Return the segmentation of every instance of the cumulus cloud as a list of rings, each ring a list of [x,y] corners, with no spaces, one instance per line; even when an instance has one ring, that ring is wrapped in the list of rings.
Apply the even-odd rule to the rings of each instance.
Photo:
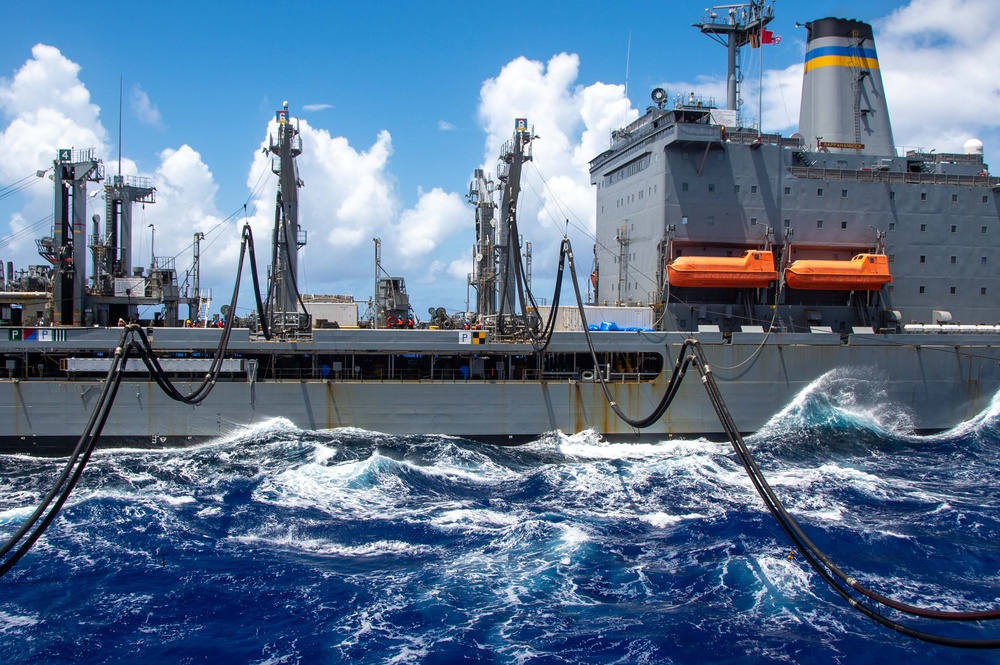
[[[99,107],[91,102],[89,92],[78,77],[80,67],[66,58],[54,47],[38,44],[32,50],[32,57],[17,71],[12,79],[0,78],[0,109],[10,121],[0,138],[0,150],[5,156],[0,162],[0,178],[8,182],[53,161],[59,147],[96,148],[98,152],[106,152],[106,132],[99,120]]]
[[[532,242],[535,276],[554,275],[562,235],[568,230],[578,256],[589,256],[595,224],[594,195],[589,178],[589,160],[607,148],[611,130],[635,119],[639,114],[624,98],[624,86],[599,83],[587,85],[578,82],[579,55],[562,53],[554,56],[546,63],[518,58],[504,66],[498,76],[483,83],[480,95],[479,118],[487,134],[484,167],[487,173],[494,172],[501,146],[512,137],[515,118],[527,118],[539,138],[532,142],[533,160],[524,168],[519,209],[519,228],[525,240]],[[551,289],[550,280],[540,279],[533,285],[537,295],[542,298]],[[459,264],[451,267],[452,274],[463,272]],[[578,270],[589,271],[589,265],[578,265]]]
[[[989,64],[1000,60],[1000,4],[990,0],[914,0],[883,18],[872,22],[882,78],[897,147],[936,149],[941,152],[961,152],[965,140],[974,137],[984,140],[987,160],[1000,153],[1000,119],[994,111],[1000,104],[1000,86],[996,85],[996,77]],[[789,133],[797,129],[801,97],[802,65],[798,63],[783,70],[767,70],[764,76],[763,125],[765,130]],[[756,99],[756,90],[752,89],[744,96]],[[955,20],[958,16],[972,17],[976,20]],[[805,41],[797,41],[804,54]],[[794,42],[786,41],[780,47],[792,46]],[[721,89],[721,80],[712,83]]]
[[[143,124],[154,127],[162,127],[162,122],[161,115],[156,105],[151,102],[147,93],[138,85],[134,85],[131,90],[130,95],[130,108],[137,119]]]
[[[987,144],[987,158],[1000,159],[1000,118],[996,113],[1000,100],[1000,90],[992,64],[1000,60],[1000,4],[989,0],[917,0],[875,23],[875,38],[897,144],[949,152],[960,152],[964,141],[975,135]]]
[[[353,147],[346,138],[337,136],[300,118],[296,120],[302,142],[302,153],[296,160],[303,186],[298,189],[300,226],[308,232],[308,243],[301,255],[301,262],[307,269],[308,289],[317,292],[351,293],[363,299],[372,293],[373,238],[383,238],[383,261],[389,270],[429,287],[437,288],[446,276],[446,264],[431,255],[441,252],[443,243],[456,234],[468,235],[472,223],[470,210],[461,197],[438,188],[419,193],[416,205],[404,211],[390,167],[393,152],[392,139],[388,131],[380,131],[368,147]],[[255,211],[249,221],[256,237],[270,239],[278,180],[271,175],[271,156],[258,149],[247,180],[248,187],[256,189],[250,209]],[[279,129],[273,120],[260,147],[266,148]],[[226,255],[235,252],[236,244],[231,240]]]
[[[406,268],[415,268],[427,265],[427,259],[440,245],[446,239],[460,233],[467,237],[469,246],[474,244],[473,231],[473,218],[468,204],[455,193],[448,193],[439,188],[434,188],[431,192],[421,193],[417,206],[403,212],[393,235],[395,242],[393,252],[400,266]]]
[[[39,170],[50,167],[60,148],[95,149],[98,155],[107,153],[106,132],[99,120],[99,107],[91,102],[90,94],[79,78],[80,67],[66,58],[54,47],[39,44],[32,48],[31,58],[9,79],[0,78],[0,111],[9,121],[0,137],[0,152],[5,156],[0,162],[0,182],[17,182]],[[22,209],[11,214],[7,224],[12,238],[1,250],[8,256],[35,257],[34,238],[49,231],[38,227],[38,220],[43,220],[52,213],[52,193],[49,180],[29,178],[25,182],[28,186],[24,193]],[[31,264],[42,260],[28,259]]]

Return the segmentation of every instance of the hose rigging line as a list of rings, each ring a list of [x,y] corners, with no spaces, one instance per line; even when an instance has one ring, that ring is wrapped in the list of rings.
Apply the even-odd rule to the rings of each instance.
[[[15,532],[0,547],[0,558],[5,557],[0,564],[0,577],[4,576],[30,549],[54,520],[76,485],[96,446],[113,404],[123,376],[130,344],[129,339],[138,325],[132,324],[124,330],[117,346],[102,389],[86,427],[75,448],[55,483],[35,510]],[[14,552],[7,556],[15,548]]]
[[[261,330],[266,340],[270,340],[271,338],[266,317],[264,315],[264,306],[262,300],[254,248],[254,243],[251,229],[249,223],[245,223],[244,228],[242,233],[243,243],[247,249],[249,254],[251,274],[257,308],[259,314]],[[242,274],[242,265],[241,263],[239,273]],[[241,248],[241,262],[242,260],[243,252]],[[231,312],[236,311],[231,308]]]
[[[625,412],[613,397],[607,380],[599,368],[600,364],[589,328],[574,261],[574,256],[569,238],[564,236],[563,245],[569,267],[582,327],[598,379],[608,403],[618,418],[633,428],[643,429],[651,426],[660,420],[674,399],[692,359],[685,352],[688,347],[698,343],[689,338],[684,340],[673,369],[671,377],[661,399],[650,414],[641,418],[632,418]]]
[[[568,250],[568,239],[564,239],[560,248],[560,256],[557,269],[557,276],[553,296],[552,303],[547,320],[540,331],[528,324],[526,310],[526,295],[534,311],[538,313],[538,307],[530,290],[525,283],[522,257],[519,251],[515,267],[519,296],[522,306],[522,315],[525,321],[525,328],[536,352],[543,352],[548,346],[551,341],[558,313],[565,262]]]
[[[880,624],[910,637],[930,643],[959,648],[988,649],[1000,648],[1000,639],[974,639],[950,637],[921,631],[884,616],[851,594],[852,590],[867,600],[915,617],[948,621],[979,621],[1000,619],[1000,610],[966,611],[945,611],[928,609],[900,602],[869,589],[847,574],[811,541],[771,488],[749,450],[723,399],[701,345],[696,339],[688,338],[683,342],[666,390],[653,412],[648,416],[636,419],[628,417],[614,399],[602,372],[596,371],[609,406],[622,421],[635,428],[647,428],[660,419],[675,396],[689,366],[693,364],[697,369],[721,425],[744,469],[768,510],[803,558],[835,592],[853,608]],[[589,350],[596,369],[599,363],[587,322],[571,248],[567,254],[578,307]],[[564,238],[564,246],[568,247],[569,240]]]
[[[0,547],[0,577],[4,576],[31,548],[53,521],[73,491],[97,445],[121,384],[129,357],[140,357],[157,385],[173,400],[196,406],[206,399],[216,384],[230,340],[234,316],[227,319],[209,370],[200,384],[189,393],[182,395],[161,367],[144,328],[135,323],[129,324],[122,332],[94,409],[76,446],[54,484],[31,515]],[[239,264],[230,306],[234,312],[239,293],[244,258],[249,251],[254,266],[252,233],[248,224],[244,226]],[[260,292],[254,269],[254,286],[259,307]]]
[[[558,313],[564,267],[564,259],[568,251],[568,239],[564,238],[560,251],[556,283],[549,316],[543,327],[539,330],[529,322],[527,312],[528,304],[537,313],[538,307],[532,292],[526,283],[524,262],[524,258],[517,240],[520,236],[515,212],[512,208],[509,215],[506,245],[507,269],[513,262],[515,281],[516,295],[521,305],[521,313],[511,312],[512,315],[522,320],[535,352],[543,352],[550,343]],[[504,279],[501,290],[498,308],[497,326],[499,334],[506,335],[509,331],[503,319],[504,311],[508,295],[508,280]]]
[[[975,639],[951,637],[921,631],[884,616],[879,612],[861,602],[849,592],[853,590],[870,600],[906,614],[923,618],[954,621],[980,621],[1000,618],[1000,610],[975,611],[942,611],[925,609],[896,601],[871,591],[837,567],[828,556],[811,541],[787,510],[770,487],[747,447],[720,393],[710,366],[706,361],[699,343],[695,342],[691,346],[694,361],[710,400],[728,437],[748,476],[771,514],[807,563],[818,573],[825,582],[853,608],[881,625],[916,639],[944,646],[979,649],[1000,649],[1000,639]]]

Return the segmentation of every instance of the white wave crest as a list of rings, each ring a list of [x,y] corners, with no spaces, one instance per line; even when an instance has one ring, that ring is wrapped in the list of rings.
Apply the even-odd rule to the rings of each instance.
[[[832,369],[816,379],[798,393],[786,406],[769,419],[761,431],[767,432],[772,436],[795,432],[804,428],[825,424],[846,423],[895,436],[903,436],[912,432],[915,420],[910,407],[889,400],[886,390],[886,378],[873,372],[854,367],[844,367]]]

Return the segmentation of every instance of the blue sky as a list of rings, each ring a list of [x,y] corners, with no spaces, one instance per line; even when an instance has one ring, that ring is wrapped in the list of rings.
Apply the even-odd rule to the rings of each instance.
[[[110,173],[117,168],[119,83],[123,86],[122,143],[124,173],[152,176],[159,202],[136,213],[137,263],[148,263],[148,223],[156,226],[156,254],[176,255],[178,268],[188,268],[190,236],[197,230],[209,233],[201,280],[222,303],[232,284],[244,202],[261,246],[267,242],[275,183],[260,152],[276,109],[287,99],[304,132],[302,222],[311,239],[302,256],[304,291],[352,294],[361,301],[371,296],[372,236],[382,237],[385,268],[406,278],[419,315],[429,306],[464,309],[474,211],[463,199],[474,168],[495,172],[497,148],[512,132],[513,117],[527,116],[540,136],[525,190],[520,227],[535,249],[535,291],[544,299],[566,217],[579,255],[590,255],[594,197],[586,176],[586,162],[607,146],[609,130],[634,118],[656,86],[723,97],[725,50],[692,28],[708,3],[537,2],[510,6],[455,2],[191,3],[74,6],[42,1],[5,7],[7,33],[0,49],[0,188],[51,164],[55,147],[97,147]],[[897,144],[957,152],[972,135],[984,140],[988,163],[999,148],[996,81],[987,64],[1000,61],[1000,3],[987,0],[777,1],[772,27],[783,43],[743,54],[747,74],[754,76],[764,55],[764,129],[788,134],[795,130],[805,31],[793,24],[831,15],[873,22]],[[0,258],[22,268],[34,262],[34,233],[9,237],[51,214],[51,191],[41,182],[20,194],[0,199]],[[745,90],[746,105],[756,110],[756,92]],[[629,104],[623,99],[627,70]]]

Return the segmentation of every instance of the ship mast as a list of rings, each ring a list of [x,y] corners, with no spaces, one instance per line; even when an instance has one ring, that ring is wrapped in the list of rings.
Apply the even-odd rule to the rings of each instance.
[[[738,55],[741,47],[759,38],[763,29],[773,18],[773,5],[762,0],[750,0],[746,2],[715,6],[704,16],[702,22],[692,25],[717,42],[727,47],[727,109],[737,110],[743,101],[739,98],[739,86],[742,80],[742,75],[738,70]],[[720,11],[726,15],[720,17]]]
[[[502,183],[499,224],[497,275],[496,287],[498,291],[499,315],[512,318],[516,316],[516,306],[517,292],[515,261],[519,261],[518,247],[520,239],[511,235],[511,229],[516,227],[516,214],[520,187],[521,169],[524,162],[532,160],[531,143],[533,136],[526,119],[520,118],[515,120],[515,131],[513,137],[502,146],[498,168],[498,179]]]
[[[269,149],[272,154],[272,170],[279,178],[272,243],[272,260],[270,297],[267,305],[271,329],[277,336],[309,328],[307,315],[299,312],[298,305],[300,298],[297,286],[297,251],[306,244],[306,233],[298,226],[298,198],[297,191],[303,184],[298,175],[295,160],[302,150],[297,124],[292,122],[288,112],[288,103],[284,102],[282,110],[276,112],[278,127],[277,136],[271,135]]]
[[[497,231],[497,220],[495,216],[496,205],[493,199],[494,181],[485,174],[484,169],[476,169],[467,199],[475,208],[475,218],[477,243],[473,250],[474,263],[470,283],[476,290],[476,313],[479,318],[496,316],[497,311],[496,268],[498,262]]]
[[[86,236],[87,182],[100,182],[104,177],[103,164],[96,156],[95,150],[60,149],[54,167],[54,182],[55,198],[52,246],[43,255],[55,265],[53,292],[54,322],[58,324],[80,326],[90,322],[84,320],[86,301],[87,269]]]

